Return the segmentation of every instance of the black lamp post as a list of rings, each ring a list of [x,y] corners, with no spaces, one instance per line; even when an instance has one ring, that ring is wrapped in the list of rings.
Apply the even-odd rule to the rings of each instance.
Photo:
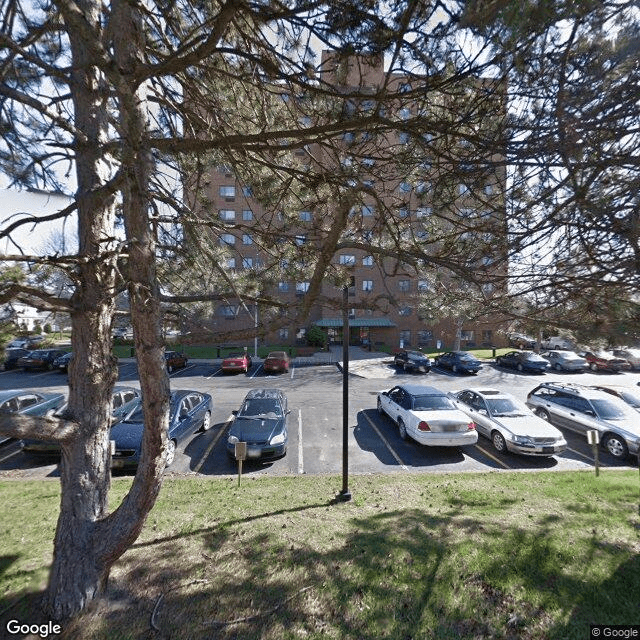
[[[350,332],[348,306],[349,284],[343,287],[343,307],[342,311],[343,315],[343,433],[342,488],[337,497],[341,501],[349,501],[352,497],[348,485],[348,441],[349,413],[348,390],[349,348],[349,338]],[[355,287],[355,278],[351,276],[350,285]]]

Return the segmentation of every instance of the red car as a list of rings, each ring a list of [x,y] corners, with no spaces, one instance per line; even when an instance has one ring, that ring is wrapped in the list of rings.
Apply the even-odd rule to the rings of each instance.
[[[252,365],[251,357],[246,353],[236,353],[230,354],[223,359],[221,366],[223,373],[233,373],[242,372],[247,373]]]
[[[270,352],[264,362],[264,371],[273,373],[278,372],[288,372],[290,364],[290,359],[286,352],[282,351],[277,351],[273,352]]]
[[[586,359],[589,367],[593,371],[611,371],[618,372],[624,370],[631,370],[631,365],[624,359],[603,351],[595,353],[593,352],[586,352],[580,355]]]

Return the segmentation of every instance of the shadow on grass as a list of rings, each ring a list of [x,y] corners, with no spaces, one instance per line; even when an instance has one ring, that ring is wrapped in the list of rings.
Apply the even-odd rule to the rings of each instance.
[[[538,518],[529,529],[465,516],[463,504],[451,500],[449,511],[430,513],[425,509],[377,511],[361,517],[349,515],[349,507],[326,504],[303,505],[223,522],[215,526],[137,544],[121,559],[110,588],[110,599],[69,625],[62,637],[83,639],[124,638],[222,639],[263,640],[328,637],[358,640],[366,638],[412,638],[464,640],[488,637],[512,640],[584,640],[592,623],[638,623],[637,595],[640,591],[640,563],[632,548],[587,536],[575,547],[565,544],[556,518]],[[324,523],[333,523],[336,510],[342,519],[334,526],[323,527]],[[603,565],[599,572],[588,569],[594,563]]]

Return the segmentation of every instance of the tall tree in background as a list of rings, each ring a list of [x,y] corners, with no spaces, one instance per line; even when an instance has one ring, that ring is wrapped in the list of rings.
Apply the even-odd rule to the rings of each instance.
[[[322,280],[330,276],[339,284],[345,275],[331,263],[337,249],[363,247],[397,266],[438,279],[447,271],[474,284],[480,298],[488,277],[504,282],[506,268],[481,269],[487,257],[503,257],[505,193],[489,199],[484,189],[488,177],[506,172],[508,163],[542,167],[560,122],[549,121],[547,137],[540,136],[531,106],[514,115],[506,114],[501,98],[516,80],[523,96],[530,83],[545,101],[548,90],[562,96],[563,83],[545,85],[546,66],[560,63],[543,48],[544,34],[554,31],[556,20],[571,17],[571,5],[514,24],[477,6],[444,2],[359,3],[345,0],[324,5],[312,2],[155,2],[63,0],[40,4],[0,1],[0,59],[1,167],[18,184],[57,187],[71,174],[76,185],[75,204],[59,216],[77,215],[78,251],[72,255],[2,256],[4,264],[42,265],[64,271],[74,284],[71,297],[60,297],[22,277],[1,279],[0,302],[16,297],[71,314],[74,358],[69,377],[69,409],[65,420],[0,419],[3,434],[60,441],[62,498],[45,609],[58,620],[76,614],[104,590],[111,566],[136,538],[161,487],[170,388],[162,357],[162,305],[211,297],[168,270],[161,257],[176,251],[171,233],[220,236],[226,228],[198,199],[184,200],[182,188],[199,199],[201,182],[211,166],[228,164],[273,214],[273,224],[258,232],[269,259],[263,271],[232,279],[218,265],[224,253],[178,256],[181,267],[193,273],[216,266],[215,297],[231,292],[247,301],[279,306],[268,287],[285,267],[310,282],[300,317],[320,295]],[[145,415],[142,458],[130,492],[114,511],[108,506],[110,398],[117,371],[110,340],[116,293],[126,288],[129,296]],[[379,198],[372,184],[377,179],[421,185],[435,204],[419,227],[405,218],[400,201],[380,198],[374,227],[367,235],[352,212],[366,197]],[[384,82],[372,89],[356,74],[342,83],[324,81],[319,48],[333,51],[335,78],[346,72],[352,55],[387,57]],[[310,243],[276,242],[290,226],[289,213],[303,204],[326,212],[310,230]],[[462,180],[482,206],[461,213],[455,190]],[[522,197],[533,181],[525,169],[515,173],[511,187]],[[313,144],[315,153],[304,166],[291,158]],[[365,132],[369,135],[346,151],[344,135]],[[514,133],[518,144],[506,158],[507,139]],[[556,48],[571,59],[574,49],[567,43]],[[408,136],[404,145],[389,142],[397,133]],[[557,188],[541,182],[540,189],[553,193]],[[401,85],[393,80],[396,73],[408,79]],[[539,225],[532,216],[517,223]],[[0,235],[11,235],[11,224]]]

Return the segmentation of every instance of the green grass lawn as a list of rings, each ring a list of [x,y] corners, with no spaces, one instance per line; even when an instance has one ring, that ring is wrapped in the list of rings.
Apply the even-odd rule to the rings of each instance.
[[[366,639],[532,639],[583,640],[589,637],[589,624],[640,624],[639,472],[606,470],[597,479],[592,472],[448,474],[361,476],[351,477],[352,502],[333,504],[332,499],[342,484],[338,477],[244,477],[239,488],[236,479],[168,478],[139,539],[113,568],[107,600],[66,627],[62,637],[85,640],[162,638],[267,640],[307,638]],[[0,481],[1,514],[0,617],[3,631],[8,619],[37,620],[34,601],[45,584],[59,501],[57,481]],[[131,483],[129,478],[115,478],[111,490],[114,508]]]

